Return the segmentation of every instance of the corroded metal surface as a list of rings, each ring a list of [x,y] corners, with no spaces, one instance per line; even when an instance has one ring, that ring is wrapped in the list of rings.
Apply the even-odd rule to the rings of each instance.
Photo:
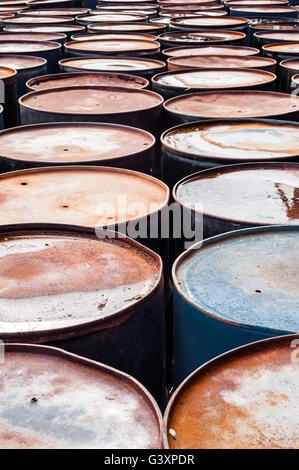
[[[235,350],[223,355],[199,368],[180,386],[173,396],[167,408],[164,419],[165,430],[167,434],[164,446],[179,449],[194,449],[198,448],[221,449],[264,449],[299,448],[298,417],[298,401],[299,385],[298,362],[290,360],[293,350],[291,346],[293,340],[298,341],[299,337],[295,335],[258,342]]]
[[[1,387],[0,400],[2,404],[0,415],[1,428],[0,445],[1,449],[79,448],[160,448],[162,444],[161,417],[157,405],[143,387],[131,377],[106,366],[54,348],[16,344],[6,346],[5,363],[0,365],[0,377]]]

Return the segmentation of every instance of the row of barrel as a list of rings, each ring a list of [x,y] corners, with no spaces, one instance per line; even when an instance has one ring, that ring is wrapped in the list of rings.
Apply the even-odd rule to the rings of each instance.
[[[193,448],[298,448],[298,327],[299,163],[297,75],[299,68],[299,25],[297,8],[281,0],[231,0],[219,5],[213,0],[122,1],[34,0],[1,0],[0,5],[0,97],[5,95],[0,145],[0,338],[5,344],[5,360],[0,367],[2,403],[0,447]],[[163,419],[161,415],[171,394]]]

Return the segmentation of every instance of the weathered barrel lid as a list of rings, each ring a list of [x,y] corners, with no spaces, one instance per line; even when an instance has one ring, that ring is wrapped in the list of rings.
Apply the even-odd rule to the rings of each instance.
[[[280,53],[286,53],[289,55],[298,55],[299,53],[299,42],[287,42],[283,43],[279,43],[267,44],[262,47],[263,51],[267,52]]]
[[[53,50],[61,48],[61,44],[53,41],[25,41],[11,40],[9,41],[0,41],[0,55],[4,53],[7,54],[16,54],[20,53],[46,51]]]
[[[63,59],[59,61],[59,64],[64,67],[64,66],[74,68],[72,69],[95,71],[126,71],[130,72],[147,71],[156,70],[165,68],[165,63],[161,61],[151,59],[135,58],[111,57],[88,57],[84,58],[75,58]]]
[[[207,43],[213,43],[225,42],[235,40],[242,40],[247,36],[243,33],[238,31],[216,30],[201,30],[203,31],[173,32],[168,32],[160,34],[158,38],[159,40],[166,41],[173,43],[187,43],[191,45],[197,45]]]
[[[38,17],[38,18],[26,16],[20,16],[18,17],[13,17],[2,21],[3,25],[9,24],[22,25],[26,25],[43,24],[56,24],[69,23],[73,21],[75,19],[72,17],[68,17],[64,16],[58,17],[51,16],[53,17]]]
[[[0,80],[2,80],[10,77],[16,75],[16,70],[10,67],[8,67],[0,65]]]
[[[145,20],[147,17],[146,15],[138,14],[115,13],[105,13],[107,14],[85,15],[81,15],[76,17],[76,21],[82,21],[90,23],[88,24],[95,23],[115,23],[119,24],[125,22],[136,22]]]
[[[46,75],[35,77],[27,81],[26,85],[28,89],[32,91],[53,88],[59,88],[69,86],[79,86],[92,85],[125,87],[142,89],[143,88],[147,88],[149,84],[148,80],[144,78],[128,74],[121,74],[105,72],[70,72],[66,73],[62,73],[58,74]],[[0,65],[1,63],[1,55],[0,57]]]
[[[236,326],[247,327],[269,331],[279,334],[297,332],[299,328],[298,304],[299,300],[298,282],[299,252],[299,226],[285,226],[260,227],[233,231],[214,237],[205,240],[202,245],[194,245],[177,258],[172,271],[174,283],[179,293],[186,301],[205,314],[218,320]]]
[[[23,41],[21,40],[30,41],[54,41],[62,40],[66,39],[66,35],[62,33],[39,33],[25,32],[27,33],[19,32],[1,32],[0,35],[0,41],[9,41],[11,40],[16,41],[14,40]]]
[[[127,156],[141,154],[144,150],[155,147],[155,139],[151,134],[141,129],[115,124],[80,122],[76,123],[51,123],[21,126],[0,131],[0,158],[23,162],[41,162],[45,164],[74,164],[82,162],[93,164],[97,161],[103,162],[107,159],[115,159]]]
[[[276,40],[279,42],[299,42],[299,29],[297,30],[284,32],[280,31],[260,31],[256,33],[253,34],[257,38],[272,39],[273,41]]]
[[[257,29],[258,31],[262,30],[267,31],[294,31],[299,30],[299,22],[298,20],[294,20],[294,22],[285,22],[281,21],[281,23],[274,23],[256,24],[250,25],[251,30],[252,29]]]
[[[6,66],[12,68],[16,70],[30,69],[31,68],[40,67],[46,64],[47,63],[46,59],[38,57],[33,56],[19,55],[13,55],[15,54],[9,55],[1,55],[0,53],[0,65],[2,66]]]
[[[299,448],[298,425],[298,391],[299,385],[298,362],[290,360],[299,339],[299,335],[288,335],[252,343],[223,354],[203,365],[189,376],[179,387],[172,396],[164,416],[165,439],[164,448],[189,449],[223,449],[242,449]]]
[[[172,114],[192,117],[198,119],[239,118],[272,117],[276,115],[281,116],[299,112],[299,97],[285,93],[256,90],[226,90],[222,91],[212,91],[195,93],[183,95],[171,98],[164,103],[164,108]],[[259,106],[262,100],[263,106]],[[298,61],[298,71],[299,69],[299,59]]]
[[[0,262],[3,266],[0,278],[1,289],[0,298],[0,329],[3,339],[7,342],[27,341],[29,335],[32,340],[38,336],[40,342],[73,336],[80,325],[80,335],[85,334],[101,327],[107,327],[107,322],[116,321],[122,316],[136,312],[136,306],[141,304],[160,287],[162,272],[162,260],[154,252],[127,237],[99,228],[95,229],[53,224],[47,225],[50,219],[55,220],[61,208],[72,204],[76,205],[78,215],[84,206],[95,221],[90,202],[93,197],[93,207],[99,212],[102,207],[107,214],[108,200],[113,214],[117,196],[126,194],[132,205],[136,191],[146,205],[160,196],[161,200],[166,197],[162,186],[142,178],[143,174],[128,174],[123,176],[117,171],[113,173],[111,169],[106,168],[106,173],[95,172],[93,167],[85,167],[78,173],[75,168],[61,169],[48,169],[10,173],[5,180],[1,180],[1,194],[20,193],[16,185],[22,187],[24,180],[32,187],[32,193],[22,197],[22,210],[29,209],[30,199],[32,204],[33,198],[40,197],[40,201],[34,205],[36,209],[34,216],[24,217],[27,225],[7,226],[1,227],[0,240]],[[50,212],[46,218],[42,214],[42,207],[46,210],[46,205]],[[33,220],[48,219],[46,224],[33,223]],[[106,187],[105,194],[98,188],[98,182]],[[60,185],[60,197],[49,186],[57,190]],[[89,193],[83,186],[84,182],[89,184]],[[60,206],[59,210],[53,210],[56,203]],[[34,225],[28,224],[29,219]]]
[[[73,17],[82,14],[86,14],[91,10],[88,8],[51,8],[47,9],[35,10],[31,9],[25,12],[22,12],[22,16],[69,16]]]
[[[182,18],[189,17],[192,15],[196,16],[197,18],[204,17],[220,17],[227,16],[227,12],[225,11],[220,10],[202,11],[192,11],[184,9],[185,10],[163,10],[162,13],[161,18],[168,17],[170,17],[170,20],[176,18]]]
[[[130,88],[105,86],[89,86],[68,87],[42,90],[28,93],[19,99],[20,105],[25,108],[46,113],[84,115],[117,114],[133,112],[155,108],[161,106],[163,102],[163,98],[158,94],[148,90],[143,90]]]
[[[56,348],[32,345],[15,344],[5,346],[6,361],[1,366],[2,399],[6,402],[0,417],[2,430],[0,448],[52,448],[128,448],[162,448],[161,413],[153,398],[141,384],[128,375],[104,365],[66,352]],[[11,386],[16,391],[13,396],[9,391]],[[26,415],[26,423],[19,418]]]
[[[295,74],[297,75],[292,76],[292,83],[296,84],[294,85],[299,85],[299,74]]]
[[[204,158],[235,162],[258,161],[284,160],[293,159],[299,155],[298,123],[294,122],[253,119],[230,119],[225,121],[219,120],[202,121],[185,124],[174,127],[164,132],[161,137],[162,144],[168,149],[179,153],[193,159]]]
[[[114,448],[162,448],[161,414],[158,407],[152,397],[141,384],[128,375],[104,365],[49,346],[17,344],[6,344],[5,349],[5,362],[0,365],[1,401],[6,405],[0,408],[1,433],[0,448],[28,448],[32,449],[51,448],[100,448],[105,449]]]
[[[279,66],[286,69],[293,71],[298,71],[299,73],[299,58],[294,58],[292,59],[286,59],[280,62]]]
[[[181,70],[168,72],[164,72],[157,74],[152,77],[152,83],[164,88],[176,88],[183,91],[186,89],[205,90],[216,90],[234,88],[241,88],[252,87],[268,83],[274,82],[276,77],[273,73],[266,71],[255,69],[247,69],[243,68],[235,69],[220,68],[214,69],[205,68],[197,69],[195,68],[191,70]]]
[[[179,57],[187,55],[226,55],[243,56],[247,56],[255,55],[259,54],[259,49],[250,47],[240,46],[221,45],[209,46],[196,46],[188,47],[190,46],[182,47],[174,47],[163,50],[163,55],[169,57]]]
[[[186,28],[191,27],[195,28],[198,27],[211,28],[215,29],[225,27],[228,29],[231,27],[239,27],[244,26],[244,27],[248,24],[248,20],[244,18],[230,17],[208,17],[194,16],[190,16],[185,18],[177,18],[171,19],[170,24],[174,26],[178,25]]]
[[[110,54],[114,52],[116,53],[121,51],[129,53],[133,51],[139,52],[143,52],[154,53],[160,51],[160,44],[156,41],[137,39],[94,39],[96,40],[81,41],[77,41],[67,42],[64,46],[65,50],[69,52],[73,51],[86,52],[86,54],[91,53],[95,53]]]
[[[229,1],[225,1],[224,3],[227,7],[236,6],[253,6],[282,5],[288,5],[288,1],[286,0],[233,0]]]
[[[103,31],[105,32],[110,31],[117,32],[115,31],[122,32],[127,32],[132,31],[137,32],[142,31],[146,32],[147,31],[155,31],[159,32],[165,29],[165,25],[161,24],[155,24],[153,25],[150,21],[149,23],[145,22],[142,23],[138,22],[134,23],[132,22],[128,22],[119,24],[115,23],[108,22],[101,24],[92,24],[88,25],[88,30],[98,32]]]
[[[258,14],[256,15],[257,17],[259,13],[270,13],[277,14],[277,16],[284,13],[290,13],[294,12],[294,14],[297,10],[293,7],[289,6],[275,6],[259,5],[261,6],[255,5],[257,6],[240,6],[230,7],[230,10],[237,11],[241,12],[241,14],[244,12],[249,13],[253,12]]]
[[[157,36],[152,34],[144,33],[111,33],[113,34],[105,33],[96,33],[84,34],[80,33],[82,34],[74,34],[71,38],[72,41],[90,41],[94,40],[115,39],[139,39],[155,41],[157,38]]]
[[[175,185],[173,192],[174,199],[184,206],[191,208],[199,203],[203,203],[203,214],[209,217],[234,223],[252,226],[265,225],[294,224],[299,225],[299,163],[284,163],[274,162],[272,163],[261,163],[234,165],[227,165],[202,171],[187,177]]]
[[[99,11],[105,11],[109,10],[114,11],[125,11],[128,9],[134,8],[136,10],[153,10],[157,11],[158,7],[158,4],[144,5],[136,5],[129,3],[128,4],[118,5],[98,5],[96,6],[96,10],[93,10],[94,12]]]
[[[3,28],[3,31],[10,32],[14,32],[19,33],[23,32],[44,33],[50,33],[54,32],[59,33],[77,32],[84,31],[85,27],[84,26],[76,25],[71,25],[67,24],[62,26],[58,25],[53,26],[23,26],[11,27]]]
[[[261,69],[276,65],[276,61],[267,57],[255,56],[214,55],[186,55],[186,56],[167,58],[168,65],[175,66],[182,68],[226,68],[230,69],[249,68]]]

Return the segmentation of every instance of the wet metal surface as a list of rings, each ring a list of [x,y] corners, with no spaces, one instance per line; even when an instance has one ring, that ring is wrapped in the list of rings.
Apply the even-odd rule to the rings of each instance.
[[[1,421],[0,444],[1,449],[72,448],[161,448],[161,417],[156,405],[148,393],[132,378],[107,367],[56,349],[37,346],[9,345],[6,348],[6,361],[0,365],[1,400],[0,423]]]
[[[171,448],[182,449],[206,448],[211,449],[268,449],[299,448],[298,417],[298,403],[299,383],[298,364],[291,361],[292,348],[290,347],[293,340],[298,340],[298,336],[288,336],[256,343],[236,350],[224,355],[205,365],[189,377],[174,395],[167,409],[164,420],[167,433],[166,446]]]

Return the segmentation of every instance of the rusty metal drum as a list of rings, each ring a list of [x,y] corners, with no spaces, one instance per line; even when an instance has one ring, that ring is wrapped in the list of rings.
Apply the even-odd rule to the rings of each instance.
[[[121,73],[135,75],[149,79],[157,73],[165,70],[166,66],[165,62],[152,59],[142,58],[105,57],[99,58],[85,57],[87,58],[70,58],[59,61],[60,70],[66,72],[106,72]]]
[[[263,55],[273,58],[279,62],[286,59],[296,58],[299,54],[299,42],[286,42],[282,43],[274,43],[265,45],[262,47],[262,51]]]
[[[242,45],[243,42],[246,36],[244,33],[236,31],[214,30],[197,31],[175,32],[163,33],[159,35],[158,39],[160,43],[162,48],[169,48],[183,46],[187,46],[214,45],[222,45],[231,44]]]
[[[4,127],[7,128],[12,127],[18,125],[19,121],[19,117],[17,97],[17,71],[11,68],[0,65],[0,101],[3,107],[3,117]]]
[[[88,41],[106,39],[131,39],[156,41],[158,36],[154,35],[145,33],[126,33],[128,34],[122,33],[94,33],[84,34],[80,33],[82,34],[75,34],[71,37],[71,41]]]
[[[66,25],[64,26],[41,26],[13,27],[3,28],[3,32],[4,31],[11,33],[61,33],[66,35],[68,39],[75,33],[85,32],[85,26],[73,25]]]
[[[120,13],[116,14],[110,13],[105,14],[89,15],[81,15],[76,17],[76,24],[82,25],[86,27],[87,26],[92,25],[109,23],[113,23],[119,26],[125,23],[139,22],[147,20],[147,15],[137,14],[130,14]]]
[[[12,68],[17,71],[17,93],[19,97],[26,93],[26,82],[30,77],[34,77],[38,75],[47,73],[47,63],[46,59],[38,57],[22,55],[8,55],[0,55],[0,67],[7,67]]]
[[[174,393],[168,405],[164,418],[165,439],[164,448],[179,449],[298,449],[299,434],[295,419],[299,412],[298,407],[297,392],[299,387],[298,362],[299,335],[287,335],[282,337],[263,340],[230,351],[203,365],[189,376]]]
[[[144,387],[131,376],[100,363],[49,346],[22,344],[5,344],[5,361],[0,368],[0,379],[2,386],[2,396],[6,404],[5,412],[1,413],[0,418],[2,433],[0,447],[8,449],[69,449],[104,449],[111,448],[124,449],[139,448],[156,449],[162,447],[162,420],[159,408],[154,400]],[[22,409],[22,416],[26,416],[26,424],[20,422],[16,409]],[[11,394],[12,387],[16,393]]]
[[[253,118],[269,118],[282,120],[299,121],[299,97],[283,93],[255,90],[235,90],[225,91],[217,91],[194,93],[175,97],[168,100],[163,104],[166,114],[166,123],[168,128],[180,124],[207,119],[236,118],[234,119]],[[262,101],[264,106],[259,105]]]
[[[22,126],[0,132],[0,169],[1,173],[9,171],[38,167],[77,165],[94,165],[124,168],[140,171],[151,175],[155,162],[155,140],[153,136],[144,130],[121,125],[96,123],[77,123],[51,123]]]
[[[5,342],[41,343],[54,346],[102,362],[132,375],[149,389],[162,407],[165,399],[165,381],[164,296],[162,266],[161,258],[146,247],[125,236],[117,237],[114,232],[62,225],[35,224],[29,227],[27,222],[24,226],[1,227],[3,252],[1,259],[7,268],[2,277],[6,285],[12,275],[19,279],[17,291],[9,296],[1,293],[2,315],[7,311],[7,304],[12,302],[10,319],[2,317],[1,333]],[[11,237],[11,242],[14,247],[7,265],[7,237]],[[24,171],[17,175],[7,174],[6,178],[21,178],[20,183],[32,180],[28,173],[29,180],[24,180]],[[55,279],[54,283],[44,282],[52,274]],[[25,310],[32,313],[23,321]],[[1,180],[1,191],[5,191],[5,182]],[[22,282],[18,274],[18,268],[22,271]],[[31,284],[33,272],[35,281],[33,289]],[[67,205],[63,197],[61,208]],[[35,176],[43,170],[34,170]],[[20,299],[22,303],[21,311],[18,305]],[[37,306],[32,310],[32,301]],[[20,266],[27,268],[24,273]],[[17,323],[10,323],[13,318]],[[5,272],[8,276],[5,282]]]
[[[193,56],[194,55],[216,55],[220,56],[225,55],[232,55],[237,57],[242,56],[254,56],[260,53],[259,49],[250,47],[240,46],[222,46],[224,45],[206,46],[202,45],[202,46],[179,47],[169,48],[162,51],[163,55],[166,59],[172,57],[179,57],[187,55]]]
[[[38,17],[41,16],[47,17],[48,15],[49,17],[56,16],[69,16],[74,17],[83,14],[88,14],[90,10],[87,8],[44,8],[40,10],[35,9],[31,9],[27,11],[21,13],[23,17],[24,16]]]
[[[102,33],[100,32],[109,33],[140,33],[159,34],[166,30],[165,25],[161,24],[154,24],[150,22],[133,22],[119,23],[105,22],[107,23],[100,24],[100,23],[88,25],[87,31],[91,33]]]
[[[179,203],[182,209],[188,211],[194,222],[196,217],[203,217],[203,237],[207,238],[235,230],[257,226],[276,225],[299,225],[299,163],[283,162],[272,162],[268,163],[262,163],[227,165],[199,172],[186,177],[176,184],[173,191],[174,200]],[[177,255],[183,251],[183,244],[185,237],[181,244],[177,244],[180,249]],[[198,204],[202,205],[200,210]]]
[[[103,72],[70,72],[68,73],[64,73],[49,75],[38,76],[27,81],[26,86],[28,91],[37,91],[45,89],[57,88],[69,86],[80,86],[93,85],[125,87],[143,89],[148,87],[149,83],[145,78],[127,74],[122,74]],[[0,57],[0,64],[1,62],[1,55]]]
[[[233,16],[249,18],[269,18],[273,17],[288,18],[292,18],[297,19],[298,12],[295,8],[287,6],[286,7],[282,6],[239,6],[237,7],[233,7],[229,8],[230,15]]]
[[[101,122],[130,125],[136,127],[147,130],[157,136],[160,130],[160,119],[162,111],[163,98],[158,94],[151,91],[123,87],[93,86],[82,86],[47,89],[29,93],[23,96],[19,101],[21,121],[22,124],[31,124],[43,122],[61,122],[72,121]]]
[[[296,90],[297,91],[297,95],[298,95],[299,87],[299,74],[292,76],[291,83],[291,88],[292,90]]]
[[[56,73],[58,65],[57,64],[58,60],[62,57],[62,45],[56,42],[52,41],[20,41],[16,40],[14,41],[0,41],[0,55],[10,55],[14,54],[19,55],[34,56],[46,59],[47,63],[47,67],[48,73]]]
[[[188,375],[202,364],[233,348],[261,339],[298,332],[299,323],[297,306],[299,301],[297,285],[299,262],[298,258],[299,226],[281,226],[259,227],[237,230],[209,238],[190,247],[177,258],[172,271],[174,286],[174,346],[175,382],[177,386]]]
[[[299,161],[299,151],[298,124],[294,122],[262,119],[229,119],[223,120],[215,119],[210,121],[206,120],[179,125],[164,132],[161,137],[162,147],[162,179],[167,182],[168,186],[172,187],[184,177],[197,171],[235,163],[265,162],[276,161]]]
[[[299,19],[282,18],[276,17],[278,18],[260,18],[250,19],[248,30],[248,37],[249,45],[256,46],[254,34],[258,32],[284,32],[299,29]]]
[[[27,25],[31,26],[35,25],[38,26],[65,25],[74,23],[74,17],[36,17],[38,18],[33,17],[21,16],[16,17],[12,17],[1,21],[1,22],[4,27],[27,26]]]
[[[203,69],[211,68],[215,69],[222,68],[233,69],[250,68],[269,71],[275,74],[276,68],[276,61],[267,57],[253,56],[235,56],[225,55],[221,56],[217,55],[187,55],[185,56],[167,58],[168,71],[185,70],[195,68],[205,68]]]
[[[73,57],[79,57],[94,56],[98,57],[103,56],[146,57],[159,59],[160,55],[160,46],[159,42],[150,40],[140,39],[123,39],[99,39],[83,41],[75,41],[69,42],[64,45],[64,49],[66,56]]]
[[[252,69],[237,69],[217,68],[219,69],[205,68],[198,69],[194,69],[165,72],[157,74],[152,77],[152,89],[163,96],[166,99],[179,95],[200,91],[224,90],[231,89],[256,89],[271,90],[276,79],[276,75],[270,72]]]
[[[248,23],[248,20],[244,18],[228,17],[211,17],[191,16],[187,17],[179,18],[172,18],[169,24],[170,30],[178,30],[187,31],[192,30],[196,31],[212,29],[217,30],[234,30],[246,32]]]
[[[288,31],[260,31],[256,33],[254,33],[254,40],[257,46],[261,48],[263,45],[268,44],[284,42],[299,42],[299,28],[298,30]]]
[[[291,59],[287,59],[280,62],[279,67],[279,77],[280,75],[279,84],[280,90],[289,93],[292,91],[291,82],[292,77],[297,74],[299,73],[299,58],[293,58]]]
[[[13,40],[23,41],[22,40],[29,41],[35,41],[33,40],[40,41],[52,41],[57,42],[61,44],[64,44],[66,40],[66,35],[62,33],[40,33],[28,32],[24,33],[20,32],[10,32],[6,31],[8,32],[1,32],[0,35],[0,41]]]

